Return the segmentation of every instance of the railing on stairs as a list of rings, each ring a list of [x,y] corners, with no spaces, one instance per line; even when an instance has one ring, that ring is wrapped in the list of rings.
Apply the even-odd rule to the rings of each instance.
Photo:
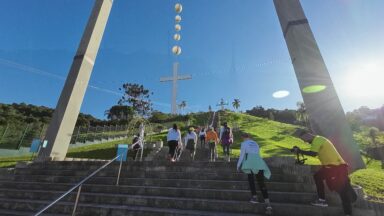
[[[38,212],[39,213],[34,214],[34,216],[38,216],[40,215],[48,209],[58,202],[77,188],[79,188],[78,189],[74,206],[72,213],[72,216],[76,215],[76,211],[78,204],[82,187],[83,184],[88,180],[94,176],[103,169],[118,159],[123,156],[124,152],[123,154],[119,155],[112,159],[95,171],[89,175],[77,184],[55,200],[45,207]],[[120,177],[121,171],[123,158],[120,159],[120,164],[117,176],[116,185],[117,187],[119,184]]]
[[[214,111],[212,116],[212,120],[210,125],[208,125],[212,127],[214,123],[216,112],[217,111]]]

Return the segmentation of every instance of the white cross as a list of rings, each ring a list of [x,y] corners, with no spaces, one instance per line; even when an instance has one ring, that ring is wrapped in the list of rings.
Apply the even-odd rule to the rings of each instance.
[[[180,80],[187,80],[192,79],[192,76],[190,75],[178,75],[178,71],[179,63],[177,62],[176,61],[173,65],[173,76],[171,77],[164,77],[160,78],[160,82],[165,82],[172,81],[173,85],[172,96],[172,114],[177,114],[177,106],[176,102],[177,96],[177,81]]]
[[[223,106],[227,106],[228,104],[228,102],[225,102],[223,98],[222,98],[219,104],[216,105],[221,107],[221,110],[224,110],[226,108]]]

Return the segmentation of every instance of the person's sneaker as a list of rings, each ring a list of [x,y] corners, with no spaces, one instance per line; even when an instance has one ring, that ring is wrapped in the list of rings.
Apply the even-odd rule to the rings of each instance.
[[[272,207],[271,206],[267,206],[266,209],[266,210],[265,214],[268,215],[272,215]]]
[[[311,205],[315,206],[324,207],[328,207],[328,205],[325,200],[322,200],[318,199],[316,200],[312,202],[311,201]]]
[[[255,203],[253,204],[259,203],[257,197],[252,197],[249,202],[251,203]]]

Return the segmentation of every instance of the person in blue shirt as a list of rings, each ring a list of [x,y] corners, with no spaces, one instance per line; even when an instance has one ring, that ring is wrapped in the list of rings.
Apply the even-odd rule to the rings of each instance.
[[[258,203],[256,192],[255,182],[254,177],[256,174],[256,179],[264,199],[265,204],[267,205],[266,210],[266,214],[272,214],[272,207],[271,207],[267,189],[264,182],[265,177],[269,179],[271,175],[270,170],[264,160],[260,157],[259,146],[255,141],[251,139],[250,135],[247,133],[242,133],[241,137],[243,138],[243,142],[241,143],[241,147],[240,156],[237,165],[237,170],[240,171],[240,170],[248,175],[248,180],[252,196],[250,200],[251,203]]]

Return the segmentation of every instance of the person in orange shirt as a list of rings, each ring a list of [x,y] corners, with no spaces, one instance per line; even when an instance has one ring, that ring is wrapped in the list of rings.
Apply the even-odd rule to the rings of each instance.
[[[210,162],[214,162],[215,161],[216,151],[216,146],[219,140],[217,133],[214,131],[212,126],[211,125],[206,133],[206,138],[205,138],[207,143],[208,143],[210,155]]]

